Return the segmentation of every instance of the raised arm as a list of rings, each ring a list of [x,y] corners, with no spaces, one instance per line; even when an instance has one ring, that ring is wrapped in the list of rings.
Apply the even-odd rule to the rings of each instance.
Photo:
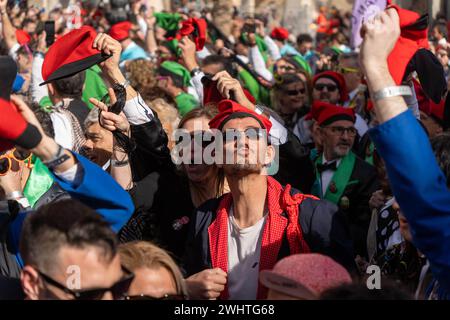
[[[27,122],[35,126],[39,131],[42,137],[39,143],[33,148],[30,151],[40,159],[48,167],[61,188],[67,192],[74,198],[91,207],[104,217],[111,225],[112,229],[117,233],[129,219],[134,211],[134,206],[128,193],[115,182],[110,175],[105,172],[99,167],[83,157],[61,147],[51,138],[45,135],[39,123],[33,113],[24,102],[14,96],[12,100],[22,116]]]
[[[412,231],[414,244],[429,259],[433,274],[438,280],[441,286],[448,292],[450,288],[450,194],[446,184],[446,180],[437,163],[426,134],[408,108],[402,97],[391,97],[375,101],[375,109],[380,125],[369,132],[379,153],[385,161],[389,178],[395,197],[407,219]],[[394,9],[389,9],[373,21],[366,24],[363,29],[364,41],[361,48],[361,60],[372,97],[374,93],[384,88],[396,85],[389,72],[387,62],[387,57],[392,50],[400,34],[398,12]]]
[[[156,17],[154,17],[153,10],[150,10],[145,20],[147,26],[147,30],[145,39],[146,47],[147,51],[152,55],[156,55],[156,54],[158,47],[156,40],[154,28],[155,28],[156,21]]]
[[[17,43],[17,40],[15,32],[16,31],[9,18],[7,10],[7,0],[0,0],[0,11],[2,23],[2,29],[3,37],[5,41],[6,45],[9,50],[14,47]]]

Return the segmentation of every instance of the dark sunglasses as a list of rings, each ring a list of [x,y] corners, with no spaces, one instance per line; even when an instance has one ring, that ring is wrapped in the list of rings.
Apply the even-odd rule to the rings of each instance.
[[[250,140],[257,140],[268,137],[266,135],[266,130],[261,128],[249,128],[243,131],[233,130],[227,130],[223,132],[222,133],[223,137],[223,141],[226,142],[234,140],[243,138],[244,137],[249,139]]]
[[[297,90],[284,90],[284,94],[285,93],[290,96],[296,96],[300,94],[303,94],[307,91],[304,89],[301,89]]]
[[[72,295],[75,300],[99,300],[103,297],[106,292],[111,292],[114,300],[121,300],[125,298],[131,284],[135,276],[133,273],[124,267],[122,267],[124,274],[123,278],[117,282],[109,288],[99,288],[83,290],[73,290],[69,289],[65,286],[43,273],[38,270],[39,275],[41,276],[44,281],[68,294]]]
[[[187,297],[184,295],[170,295],[166,294],[163,296],[158,298],[142,294],[141,295],[127,296],[126,295],[125,300],[158,300],[163,301],[167,300],[178,301],[187,300]]]
[[[339,88],[335,85],[331,84],[316,84],[314,87],[314,89],[318,91],[322,91],[326,88],[328,92],[333,92],[337,90]]]

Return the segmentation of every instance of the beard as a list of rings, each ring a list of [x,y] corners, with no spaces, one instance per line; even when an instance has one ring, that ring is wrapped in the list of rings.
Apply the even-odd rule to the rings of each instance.
[[[250,164],[246,163],[248,164],[240,164],[226,165],[223,167],[226,175],[235,176],[244,176],[252,174],[260,174],[263,168],[263,165],[259,164]]]
[[[338,144],[333,150],[335,156],[341,158],[347,156],[351,149],[351,145],[349,144]]]

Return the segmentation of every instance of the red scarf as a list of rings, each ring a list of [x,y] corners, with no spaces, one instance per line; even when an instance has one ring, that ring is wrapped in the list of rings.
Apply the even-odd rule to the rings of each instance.
[[[273,268],[277,261],[280,248],[282,243],[283,235],[286,229],[290,252],[290,254],[305,253],[310,253],[309,247],[303,237],[302,231],[299,222],[299,205],[307,198],[318,199],[314,197],[300,193],[290,196],[291,186],[287,185],[284,189],[273,177],[268,177],[267,200],[269,213],[264,227],[261,247],[259,271]],[[217,210],[217,217],[208,229],[211,259],[213,268],[219,268],[228,273],[228,236],[229,210],[232,204],[232,194],[228,192],[222,199]],[[259,284],[258,286],[257,299],[266,299],[268,289]],[[228,299],[229,295],[227,285],[221,295],[221,299]],[[282,214],[284,211],[287,215],[287,220]]]

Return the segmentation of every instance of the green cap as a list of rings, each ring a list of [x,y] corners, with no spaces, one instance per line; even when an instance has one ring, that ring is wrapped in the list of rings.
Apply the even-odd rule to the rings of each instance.
[[[156,18],[156,22],[158,26],[169,32],[171,31],[175,31],[179,29],[179,22],[180,22],[182,18],[180,14],[176,13],[167,13],[162,12],[158,13],[154,13],[154,17]]]
[[[298,55],[291,55],[293,56],[289,56],[293,61],[297,63],[297,65],[307,72],[311,77],[312,75],[312,71],[310,66],[308,62],[302,56]]]
[[[183,66],[180,64],[176,62],[170,61],[164,61],[160,66],[159,70],[159,74],[167,76],[173,76],[178,77],[181,81],[184,87],[190,86],[189,85],[191,78],[190,72]]]
[[[199,106],[199,104],[195,97],[190,94],[184,92],[180,94],[175,98],[175,99],[180,116],[182,117],[187,113],[193,109]]]

